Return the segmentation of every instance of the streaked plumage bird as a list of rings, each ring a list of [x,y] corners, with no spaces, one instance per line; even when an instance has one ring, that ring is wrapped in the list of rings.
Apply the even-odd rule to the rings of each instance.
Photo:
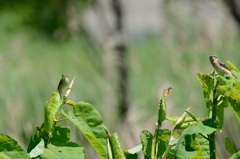
[[[60,95],[62,94],[63,89],[65,89],[68,85],[69,81],[68,77],[66,73],[64,73],[63,75],[62,73],[62,78],[59,83],[58,86],[58,88],[57,88]]]
[[[227,74],[231,76],[233,76],[237,78],[233,73],[232,74],[229,68],[228,68],[226,64],[218,59],[216,55],[210,55],[209,59],[213,67],[216,71],[218,74],[222,75]]]

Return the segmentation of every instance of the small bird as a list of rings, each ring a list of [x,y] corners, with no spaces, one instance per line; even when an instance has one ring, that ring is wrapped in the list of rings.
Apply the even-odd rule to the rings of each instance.
[[[64,73],[63,75],[62,73],[62,78],[59,83],[58,86],[58,88],[57,88],[60,95],[62,94],[62,90],[66,88],[69,82],[69,81],[68,77],[66,73]]]
[[[226,64],[218,59],[216,55],[210,55],[209,59],[213,67],[216,71],[218,74],[222,75],[227,74],[231,76],[235,76],[233,77],[238,78],[232,73],[231,72],[229,68],[228,68]]]

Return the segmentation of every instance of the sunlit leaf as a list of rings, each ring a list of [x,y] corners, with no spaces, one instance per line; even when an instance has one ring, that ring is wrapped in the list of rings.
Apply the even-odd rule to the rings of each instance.
[[[240,157],[240,151],[239,151],[235,153],[228,159],[239,159]]]
[[[212,104],[212,94],[214,82],[214,72],[209,73],[211,74],[198,73],[196,76],[196,77],[200,83],[203,89],[203,93],[206,104],[206,105],[208,112],[209,113],[210,113]]]
[[[84,159],[84,154],[83,152],[84,148],[82,147],[57,147],[53,145],[49,144],[47,149],[46,147],[43,152],[40,156],[40,158],[53,159]]]
[[[30,159],[30,157],[29,155],[23,148],[19,143],[12,138],[6,135],[0,134],[0,158],[9,159]]]
[[[230,107],[233,112],[238,119],[239,121],[240,119],[240,83],[236,83],[238,84],[234,85],[234,87],[230,88],[226,93],[226,94],[229,104]]]
[[[70,120],[83,134],[91,144],[93,147],[102,158],[107,158],[107,149],[106,132],[102,124],[103,123],[102,119],[100,115],[93,106],[87,103],[83,102],[78,102],[70,109],[69,114],[66,114],[62,109],[62,114]]]
[[[227,61],[226,64],[231,71],[234,70],[237,72],[239,72],[239,70],[229,61]]]
[[[137,153],[142,150],[142,144],[140,144],[128,150],[127,151],[132,154]]]

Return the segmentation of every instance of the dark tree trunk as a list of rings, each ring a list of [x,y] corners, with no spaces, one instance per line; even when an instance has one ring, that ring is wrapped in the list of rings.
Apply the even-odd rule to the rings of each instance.
[[[227,4],[227,8],[228,7],[231,14],[234,19],[237,23],[240,29],[240,4],[239,0],[225,0],[223,1]]]
[[[121,0],[112,0],[112,6],[113,12],[115,16],[115,30],[117,41],[117,42],[114,47],[117,55],[118,63],[117,61],[117,66],[119,77],[119,101],[118,100],[119,106],[118,104],[120,116],[123,117],[127,114],[129,106],[128,95],[128,75],[126,61],[127,48],[123,37],[123,14],[122,7],[120,1]]]

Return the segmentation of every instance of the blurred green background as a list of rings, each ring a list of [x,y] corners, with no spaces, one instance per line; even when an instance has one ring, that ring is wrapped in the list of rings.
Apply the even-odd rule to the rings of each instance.
[[[51,93],[56,90],[62,73],[66,72],[71,80],[76,75],[75,82],[69,98],[75,101],[85,101],[95,106],[102,116],[105,124],[112,133],[118,131],[122,145],[126,150],[140,143],[140,134],[142,130],[147,129],[153,131],[157,116],[156,112],[161,93],[170,86],[174,89],[167,98],[168,116],[179,116],[190,106],[192,112],[201,117],[206,117],[207,115],[201,87],[195,77],[198,72],[210,73],[213,69],[208,60],[209,54],[215,54],[224,62],[230,60],[236,67],[240,68],[239,58],[240,44],[239,27],[230,13],[225,3],[212,0],[208,1],[194,1],[182,0],[177,2],[173,1],[140,1],[134,0],[130,2],[120,0],[122,11],[122,20],[123,26],[119,33],[124,34],[124,44],[126,48],[126,65],[128,82],[127,86],[129,102],[129,109],[126,116],[127,120],[122,123],[118,111],[118,100],[119,96],[117,64],[119,60],[116,54],[115,46],[118,41],[118,31],[115,26],[117,20],[112,5],[117,1],[81,0],[67,0],[33,1],[27,0],[17,1],[13,0],[7,1],[0,0],[0,75],[1,79],[0,88],[0,133],[6,134],[17,140],[26,148],[34,128],[41,125],[43,121],[43,108]],[[228,136],[233,140],[236,147],[240,149],[239,127],[233,114],[227,109],[225,114],[226,120],[222,134],[218,133],[217,154],[220,159],[229,157],[227,153],[223,151],[224,147],[224,137]],[[66,122],[64,123],[72,127],[72,139],[81,145],[85,146],[86,158],[97,158],[99,157],[73,126]],[[70,109],[65,105],[63,109]],[[165,127],[170,128],[167,123]]]

